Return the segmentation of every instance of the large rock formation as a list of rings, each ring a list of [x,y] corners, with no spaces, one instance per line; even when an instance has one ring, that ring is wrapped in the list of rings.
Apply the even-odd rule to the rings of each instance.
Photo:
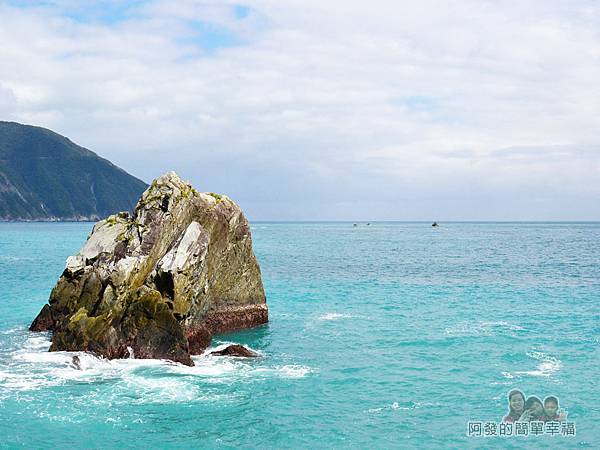
[[[249,225],[238,205],[225,196],[199,193],[172,171],[155,180],[143,194],[132,217],[127,213],[119,213],[97,223],[84,246],[76,255],[69,257],[64,271],[51,293],[50,298],[30,327],[32,331],[53,330],[51,350],[88,351],[109,358],[129,357],[131,350],[136,358],[162,358],[193,365],[190,355],[202,353],[210,343],[212,334],[252,327],[268,321],[268,311],[259,267],[253,252]]]

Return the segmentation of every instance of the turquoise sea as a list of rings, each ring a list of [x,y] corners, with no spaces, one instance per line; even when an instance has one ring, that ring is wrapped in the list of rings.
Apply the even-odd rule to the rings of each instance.
[[[0,447],[13,448],[484,448],[600,448],[600,223],[443,223],[436,229],[425,223],[361,223],[354,227],[352,223],[252,223],[254,247],[261,266],[270,312],[270,324],[255,329],[215,337],[214,346],[228,342],[244,343],[264,356],[255,360],[198,356],[193,368],[157,360],[102,360],[83,354],[81,372],[69,367],[70,353],[48,353],[49,335],[27,332],[27,327],[44,304],[68,257],[81,247],[91,229],[91,223],[1,223],[0,232]],[[500,422],[507,409],[506,393],[518,387],[528,395],[556,395],[576,428],[576,436],[467,437],[467,421]]]

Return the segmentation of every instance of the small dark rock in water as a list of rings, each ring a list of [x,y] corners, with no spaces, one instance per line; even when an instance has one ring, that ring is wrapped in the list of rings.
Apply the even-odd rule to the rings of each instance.
[[[72,357],[71,366],[74,368],[78,370],[82,370],[80,358],[76,355],[75,355]]]
[[[352,225],[355,227],[357,227],[357,224],[355,223]]]
[[[437,222],[433,222],[432,227],[438,227],[439,226]]]
[[[241,345],[237,344],[232,344],[221,350],[211,352],[208,354],[215,356],[225,356],[246,357],[259,357],[259,354]]]
[[[369,226],[372,224],[368,223],[365,225]]]

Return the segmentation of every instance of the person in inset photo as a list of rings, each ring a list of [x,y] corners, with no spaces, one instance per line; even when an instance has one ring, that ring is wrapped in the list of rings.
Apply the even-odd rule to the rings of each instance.
[[[504,422],[515,422],[519,420],[524,410],[525,398],[524,394],[520,390],[514,389],[509,392],[508,396],[509,412],[503,419]]]
[[[519,420],[522,421],[538,421],[543,420],[545,412],[543,405],[541,401],[538,397],[534,396],[530,396],[525,402],[524,406],[524,410]]]
[[[544,408],[545,412],[543,420],[546,421],[564,421],[566,418],[566,413],[559,410],[559,402],[557,397],[553,396],[549,396],[544,399]]]

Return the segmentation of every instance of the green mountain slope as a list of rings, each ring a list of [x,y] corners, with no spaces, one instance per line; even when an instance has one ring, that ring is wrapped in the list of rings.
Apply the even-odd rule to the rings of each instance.
[[[140,195],[147,187],[146,183],[134,177],[92,152],[75,144],[68,139],[47,129],[10,122],[0,121],[0,220],[96,220],[120,211],[131,211]]]

